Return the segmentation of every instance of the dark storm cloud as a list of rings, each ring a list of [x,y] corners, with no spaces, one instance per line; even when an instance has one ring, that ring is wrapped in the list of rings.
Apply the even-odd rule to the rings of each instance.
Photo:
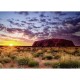
[[[29,16],[29,12],[25,11],[21,11],[23,12],[16,12],[16,13],[27,16],[28,14]]]
[[[31,28],[35,27],[35,24],[33,23],[27,23],[29,29],[30,26]]]
[[[21,26],[24,26],[26,24],[21,23]]]
[[[39,32],[37,33],[33,33],[38,36],[39,35],[43,35],[43,32]]]
[[[63,22],[68,21],[72,20],[72,17],[68,17],[64,19],[66,20]]]
[[[42,32],[39,32],[34,34],[36,35],[38,40],[46,39],[46,36],[48,38],[49,33],[47,31],[46,33]]]
[[[48,19],[48,21],[51,21],[51,19]]]
[[[53,17],[53,19],[55,19],[59,20],[59,17]]]
[[[25,35],[23,36],[27,35],[29,35],[27,36],[31,38],[35,36],[33,32],[28,29],[24,29],[14,28],[7,28],[7,32],[10,33],[16,33],[14,32],[23,33]]]
[[[23,26],[19,23],[15,23],[12,25],[16,25],[17,27],[21,27]]]
[[[27,29],[25,30],[24,31],[24,32],[26,35],[31,34],[33,33]]]
[[[58,17],[53,17],[53,19],[58,20],[56,21],[63,22],[61,21],[63,20]]]
[[[64,29],[62,28],[58,30],[62,31],[64,33],[74,33],[80,31],[80,18],[75,18],[77,19],[72,19],[64,21],[63,20],[63,24]]]
[[[46,22],[46,19],[40,19],[41,22]]]
[[[28,28],[29,30],[33,29],[30,25]]]
[[[33,32],[27,29],[25,30],[24,31],[24,35],[28,35],[29,38],[31,38],[35,36]]]
[[[44,27],[45,25],[46,24],[42,24],[41,27]]]
[[[69,34],[70,34],[80,31],[80,25],[77,25],[75,26],[71,24],[64,24],[66,25],[62,27],[56,26],[58,27],[53,27],[55,28],[57,33],[64,34],[62,33]]]
[[[60,16],[65,16],[66,14],[66,12],[54,12],[54,13],[59,15]]]
[[[7,21],[14,25],[14,21],[9,19],[7,19]]]
[[[41,12],[40,17],[42,18],[46,17],[45,14],[45,12]]]
[[[6,27],[2,24],[0,24],[0,31],[5,29],[6,31]]]
[[[65,38],[65,39],[70,39],[74,41],[77,46],[78,44],[80,45],[79,41],[80,41],[80,36],[79,37],[74,35],[75,32],[79,32],[80,31],[80,18],[74,18],[74,19],[73,18],[70,18],[70,19],[65,19],[65,20],[63,20],[63,22],[58,25],[57,25],[57,23],[56,24],[53,24],[55,26],[53,28],[51,31],[49,31],[49,34],[51,34],[50,37],[54,38],[52,37]],[[47,30],[43,31],[46,32]],[[54,30],[54,29],[56,29]],[[76,39],[75,39],[76,38]],[[73,39],[74,39],[74,40]]]
[[[49,25],[58,25],[62,23],[59,22],[45,22]]]
[[[53,13],[57,14],[61,14],[63,12],[59,11],[57,11]]]
[[[21,24],[18,22],[12,21],[14,20],[7,19],[8,22],[10,22],[10,24],[15,25],[19,27],[21,27]]]
[[[8,35],[8,33],[11,34],[11,33],[14,34],[15,32],[19,33],[23,33],[23,36],[28,36],[29,39],[31,39],[35,36],[33,32],[28,29],[24,29],[16,28],[8,28],[6,27],[2,24],[0,24],[0,31],[4,30],[4,33],[6,31]],[[27,38],[25,37],[26,38],[21,38],[10,36],[9,36],[5,34],[0,34],[2,37],[9,38],[7,37],[11,38],[15,39],[13,38],[18,39],[22,39],[23,40]]]
[[[36,17],[29,20],[30,21],[39,21]]]
[[[27,22],[28,25],[33,25],[35,23]]]
[[[15,19],[11,18],[12,19],[7,19],[7,21],[14,25],[19,25],[20,26],[19,22],[21,21],[19,19]]]
[[[80,12],[78,12],[74,13],[78,16],[80,16]]]
[[[20,25],[23,27],[23,26],[28,25],[26,21],[21,21]]]
[[[72,24],[75,26],[75,24],[76,26],[79,21],[80,23],[80,18],[75,18],[77,19],[72,19],[64,21],[63,20],[63,24],[67,23]]]
[[[33,28],[41,28],[39,27],[38,27],[34,25],[33,24]]]
[[[44,33],[48,33],[49,31],[49,27],[45,27],[43,30]]]
[[[7,30],[9,33],[13,33],[17,31],[18,32],[20,33],[24,30],[17,28],[7,28]]]
[[[28,22],[25,21],[21,21],[21,22],[26,24]]]

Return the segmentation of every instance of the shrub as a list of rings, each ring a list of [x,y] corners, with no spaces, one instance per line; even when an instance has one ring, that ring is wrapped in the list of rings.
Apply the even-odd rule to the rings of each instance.
[[[4,57],[2,60],[3,63],[7,63],[11,62],[11,58],[7,57]]]
[[[1,62],[0,64],[0,68],[3,68],[3,64]]]
[[[62,57],[60,55],[56,55],[55,54],[54,59],[60,59]]]
[[[43,55],[43,53],[34,53],[33,56],[36,57],[42,57]]]
[[[78,51],[77,56],[80,56],[80,52],[79,53]]]
[[[51,52],[56,53],[58,52],[58,50],[54,50]]]
[[[46,55],[42,58],[44,59],[51,60],[53,59],[53,56],[51,55]]]
[[[53,64],[50,62],[45,62],[44,65],[47,66],[51,66]]]
[[[51,53],[51,50],[49,49],[48,48],[47,53]]]
[[[10,55],[10,57],[12,60],[16,59],[16,55]]]
[[[39,63],[38,62],[34,60],[30,60],[28,63],[28,66],[31,67],[38,67],[39,65]]]
[[[61,62],[60,64],[60,68],[80,68],[80,62],[78,61],[67,61],[65,62]]]
[[[76,56],[80,56],[80,53],[77,49],[74,54]]]
[[[27,65],[29,60],[29,58],[25,57],[20,57],[18,58],[17,59],[18,65]]]
[[[58,62],[52,64],[52,68],[59,68],[60,67],[60,63]]]
[[[80,62],[78,61],[61,61],[63,62],[58,62],[54,64],[53,62],[52,66],[54,68],[80,68]]]

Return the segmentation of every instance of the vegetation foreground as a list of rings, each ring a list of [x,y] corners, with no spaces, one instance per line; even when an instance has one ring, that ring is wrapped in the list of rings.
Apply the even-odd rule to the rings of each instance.
[[[11,46],[13,47],[0,47],[0,68],[80,68],[80,47],[15,47]]]

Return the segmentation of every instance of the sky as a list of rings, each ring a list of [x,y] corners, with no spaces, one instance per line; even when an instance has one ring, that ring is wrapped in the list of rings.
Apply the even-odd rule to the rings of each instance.
[[[59,12],[50,11],[42,12],[36,11],[32,12],[22,11],[18,12],[14,11],[15,12],[0,12],[0,45],[8,45],[9,43],[20,46],[31,46],[34,42],[34,41],[46,39],[50,39],[54,38],[65,39],[73,41],[73,42],[76,46],[80,46],[80,12],[63,12],[57,11]]]

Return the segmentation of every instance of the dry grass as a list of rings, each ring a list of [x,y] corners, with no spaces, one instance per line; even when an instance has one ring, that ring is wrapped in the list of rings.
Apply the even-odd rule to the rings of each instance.
[[[80,68],[80,47],[0,47],[0,68]]]

